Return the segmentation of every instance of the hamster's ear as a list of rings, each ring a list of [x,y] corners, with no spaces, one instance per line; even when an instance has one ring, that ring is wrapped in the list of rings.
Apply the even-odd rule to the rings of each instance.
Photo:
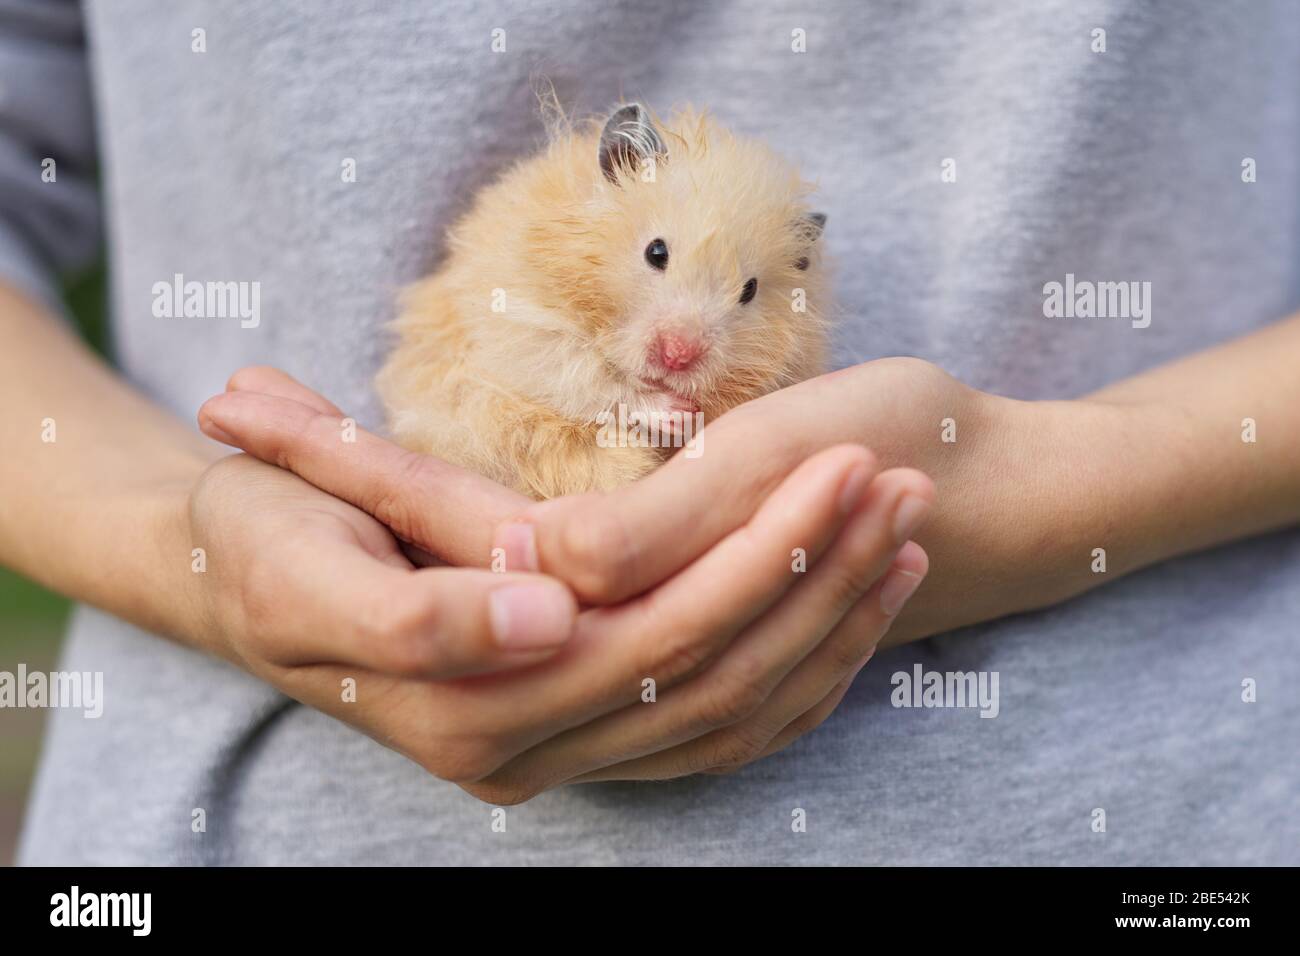
[[[799,221],[799,228],[810,243],[815,241],[822,235],[827,219],[826,213],[814,212],[808,214]],[[801,271],[807,270],[810,260],[805,256],[800,258],[795,264],[796,268]]]
[[[608,119],[601,134],[598,151],[600,167],[606,178],[614,184],[618,184],[618,167],[622,167],[634,172],[643,161],[653,156],[665,155],[666,151],[662,140],[652,124],[647,110],[639,104],[630,104],[615,111]]]

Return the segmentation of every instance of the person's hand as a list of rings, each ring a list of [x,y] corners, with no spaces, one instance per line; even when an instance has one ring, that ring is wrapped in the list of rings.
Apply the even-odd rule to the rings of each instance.
[[[1108,511],[1103,477],[1137,452],[1144,433],[1169,417],[1086,401],[1020,402],[970,388],[930,362],[890,357],[817,377],[742,405],[708,425],[698,459],[679,454],[634,486],[608,495],[537,502],[497,530],[497,543],[507,549],[512,567],[540,570],[566,581],[584,603],[613,603],[644,591],[670,575],[744,518],[796,464],[822,449],[847,441],[868,445],[884,466],[911,466],[931,476],[937,489],[937,507],[917,539],[929,555],[932,570],[883,643],[888,646],[1059,601],[1098,583],[1092,548],[1110,544],[1111,576],[1150,560],[1159,543],[1127,540]]]
[[[203,473],[189,495],[187,543],[200,550],[192,595],[200,644],[280,686],[296,671],[331,666],[412,679],[446,679],[533,665],[556,651],[572,636],[578,605],[565,585],[539,574],[494,574],[482,570],[445,567],[414,569],[389,531],[369,515],[294,476],[243,454],[218,460]],[[447,523],[445,540],[460,548],[474,548],[475,529],[510,495],[494,496],[495,486],[485,482],[488,491],[474,495],[467,487],[456,496],[461,515],[482,507],[478,520]]]
[[[925,553],[906,542],[928,509],[932,489],[925,476],[905,469],[876,475],[872,458],[862,447],[837,445],[795,465],[754,508],[653,589],[615,606],[589,608],[580,615],[574,637],[557,656],[528,670],[453,682],[382,684],[383,713],[415,731],[384,740],[437,774],[492,802],[511,803],[572,779],[667,777],[742,764],[791,741],[824,720],[925,571]],[[270,370],[249,370],[233,379],[231,391],[206,403],[199,415],[204,432],[290,470],[381,517],[402,538],[444,559],[455,560],[428,522],[447,507],[442,487],[450,466],[400,449],[358,428],[355,442],[340,445],[338,411],[290,379]],[[315,704],[336,713],[333,700]],[[486,546],[477,563],[491,560]]]

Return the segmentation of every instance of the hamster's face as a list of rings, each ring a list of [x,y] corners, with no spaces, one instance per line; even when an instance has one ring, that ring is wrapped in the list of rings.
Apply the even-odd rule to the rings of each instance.
[[[602,176],[581,227],[584,248],[573,250],[588,306],[583,321],[591,352],[601,360],[609,389],[600,401],[624,402],[634,411],[667,413],[704,411],[706,420],[752,398],[819,373],[823,359],[824,268],[816,243],[826,219],[805,206],[806,187],[791,168],[760,145],[738,140],[703,117],[680,116],[662,138],[639,107],[624,107],[607,124],[599,154]]]
[[[712,209],[704,202],[636,200],[619,217],[625,222],[609,249],[609,270],[603,281],[620,310],[595,339],[595,346],[634,394],[650,408],[665,411],[702,411],[713,415],[813,373],[809,366],[820,359],[821,318],[808,302],[809,293],[820,293],[820,274],[814,270],[808,236],[817,221],[801,226],[797,210],[763,205],[756,195],[748,206],[738,203]]]
[[[805,187],[793,170],[758,144],[743,143],[703,118],[680,117],[664,138],[639,107],[628,107],[609,120],[600,157],[608,185],[603,185],[603,227],[607,234],[604,282],[609,298],[621,307],[595,343],[612,367],[623,374],[628,391],[648,408],[664,411],[702,411],[711,415],[812,374],[821,359],[822,262],[815,245],[826,218],[808,211],[802,201]]]

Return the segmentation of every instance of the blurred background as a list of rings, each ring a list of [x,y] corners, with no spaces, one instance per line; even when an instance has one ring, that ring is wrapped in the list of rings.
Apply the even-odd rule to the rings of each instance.
[[[5,569],[0,567],[0,671],[15,672],[20,662],[30,671],[55,669],[64,626],[71,607],[68,601]],[[45,714],[44,710],[0,708],[0,865],[12,865],[25,803],[38,757]],[[87,341],[101,354],[106,353],[105,292],[103,264],[64,289],[66,303]]]

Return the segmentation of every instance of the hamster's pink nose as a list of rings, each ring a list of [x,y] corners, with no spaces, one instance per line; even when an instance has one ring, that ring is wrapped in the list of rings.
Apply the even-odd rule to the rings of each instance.
[[[692,366],[705,350],[705,345],[701,339],[690,334],[676,331],[664,331],[659,333],[652,348],[652,357],[657,359],[665,368],[675,371],[685,370]]]

